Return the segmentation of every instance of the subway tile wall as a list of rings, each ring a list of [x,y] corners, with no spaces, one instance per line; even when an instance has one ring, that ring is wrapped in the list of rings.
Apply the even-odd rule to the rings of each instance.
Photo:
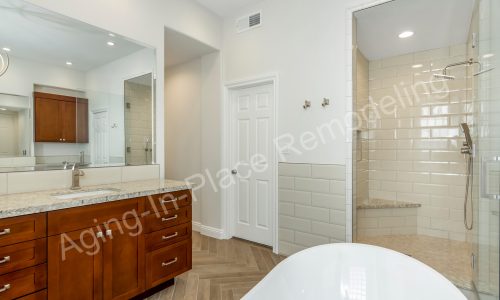
[[[457,79],[447,81],[436,79],[431,75],[441,72],[443,67],[450,63],[466,60],[466,44],[408,54],[369,62],[369,86],[370,104],[363,108],[357,108],[368,116],[368,150],[369,168],[368,193],[370,199],[381,199],[420,203],[422,207],[418,209],[417,230],[419,234],[464,241],[466,237],[463,222],[463,201],[465,190],[465,159],[460,153],[460,148],[464,139],[459,130],[459,123],[471,120],[470,107],[471,95],[468,89],[465,68],[454,68],[451,72]]]
[[[344,165],[325,165],[309,164],[279,163],[279,218],[278,222],[279,230],[279,253],[287,256],[309,247],[335,242],[346,242],[346,206],[345,202],[346,188],[345,179],[346,173]]]

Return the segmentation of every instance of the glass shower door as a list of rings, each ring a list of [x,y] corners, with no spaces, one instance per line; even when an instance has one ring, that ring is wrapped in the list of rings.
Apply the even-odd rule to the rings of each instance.
[[[474,161],[475,168],[474,175],[477,179],[473,186],[474,222],[474,227],[471,233],[471,240],[473,244],[473,259],[474,285],[479,292],[486,294],[480,298],[485,299],[490,295],[497,299],[499,294],[499,234],[500,172],[500,0],[480,0],[474,15],[473,22],[476,22],[476,31],[474,35],[474,58],[480,62],[481,66],[473,69],[469,72],[472,83],[471,96],[473,100],[472,108],[474,117],[475,156]]]

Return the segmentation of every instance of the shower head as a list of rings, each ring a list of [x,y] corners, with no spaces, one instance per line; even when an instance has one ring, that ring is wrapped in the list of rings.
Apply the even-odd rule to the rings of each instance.
[[[434,77],[438,79],[453,80],[457,77],[445,74],[433,74]]]

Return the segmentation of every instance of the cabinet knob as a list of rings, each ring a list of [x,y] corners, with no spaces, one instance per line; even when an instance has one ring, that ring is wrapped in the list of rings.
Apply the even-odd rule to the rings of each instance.
[[[96,235],[97,238],[102,238],[103,236],[103,232],[97,232]]]
[[[106,229],[106,236],[111,237],[112,237],[112,230],[108,229],[107,231]]]

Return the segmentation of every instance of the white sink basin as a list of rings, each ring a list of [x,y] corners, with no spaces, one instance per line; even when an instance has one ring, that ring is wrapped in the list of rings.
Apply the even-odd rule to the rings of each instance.
[[[64,200],[66,199],[70,199],[84,197],[90,197],[94,196],[110,194],[118,191],[120,190],[114,189],[99,189],[95,190],[88,190],[76,192],[72,192],[63,194],[57,194],[52,196],[56,198]]]

